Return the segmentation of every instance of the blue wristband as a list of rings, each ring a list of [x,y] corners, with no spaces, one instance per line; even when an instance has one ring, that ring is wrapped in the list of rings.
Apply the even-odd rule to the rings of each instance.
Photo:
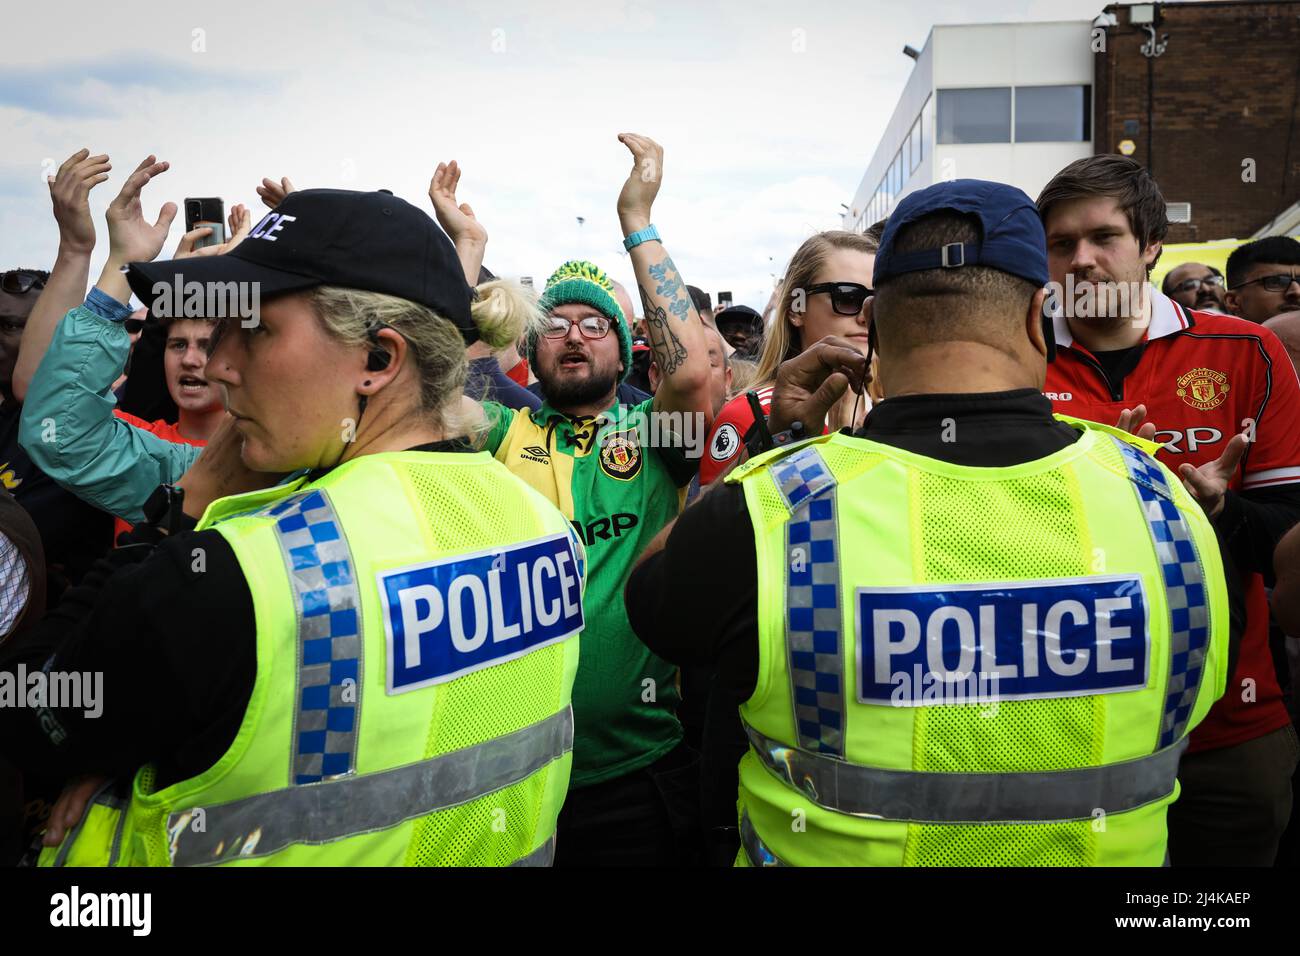
[[[628,236],[624,240],[624,244],[625,250],[630,251],[635,247],[647,241],[654,240],[661,241],[660,236],[655,226],[652,224],[644,229],[639,230]]]

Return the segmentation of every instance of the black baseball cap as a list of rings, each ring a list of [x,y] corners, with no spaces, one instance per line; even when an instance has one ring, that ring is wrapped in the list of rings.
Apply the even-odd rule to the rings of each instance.
[[[890,215],[880,242],[874,265],[873,286],[878,288],[895,276],[914,271],[980,265],[1018,276],[1038,286],[1045,286],[1049,281],[1044,228],[1033,201],[1021,189],[1002,183],[970,179],[959,179],[939,183],[909,194]],[[923,217],[942,210],[974,215],[981,221],[982,237],[979,243],[951,243],[940,248],[902,253],[893,250],[899,230]]]
[[[746,325],[761,331],[763,324],[762,316],[756,311],[749,307],[741,305],[735,305],[715,314],[714,321],[719,328]]]
[[[273,211],[269,212],[231,252],[223,255],[131,264],[126,276],[134,294],[152,310],[158,284],[256,282],[259,300],[325,285],[389,294],[427,307],[456,325],[468,346],[480,337],[469,308],[475,292],[467,282],[451,240],[427,213],[385,190],[370,192],[329,189],[310,189],[291,192]]]

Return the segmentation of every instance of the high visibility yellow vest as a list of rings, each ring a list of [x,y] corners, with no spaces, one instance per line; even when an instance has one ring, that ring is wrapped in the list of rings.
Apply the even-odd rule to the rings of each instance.
[[[1083,432],[1076,443],[1047,457],[1007,468],[962,467],[838,433],[760,457],[728,478],[743,487],[757,545],[759,670],[755,693],[740,709],[751,745],[740,766],[741,865],[1159,865],[1165,860],[1167,807],[1177,796],[1176,770],[1187,736],[1225,689],[1228,623],[1226,588],[1216,538],[1208,520],[1177,478],[1147,453],[1156,446],[1102,426],[1065,419]]]
[[[570,525],[553,506],[486,453],[401,452],[365,456],[339,466],[313,484],[297,483],[213,502],[198,527],[214,527],[231,544],[251,591],[257,627],[257,675],[243,722],[231,747],[210,770],[155,791],[151,766],[137,773],[125,814],[106,789],[62,847],[44,852],[42,863],[133,865],[549,865],[556,821],[568,785],[573,731],[569,697],[577,665],[586,556]]]

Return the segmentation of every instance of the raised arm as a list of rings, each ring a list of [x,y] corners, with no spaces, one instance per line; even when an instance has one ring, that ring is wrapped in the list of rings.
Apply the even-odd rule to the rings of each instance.
[[[466,203],[458,204],[456,194],[462,170],[455,159],[447,163],[439,163],[430,184],[429,193],[438,223],[452,240],[468,283],[472,286],[478,285],[488,237],[486,230],[477,219],[471,207]]]
[[[711,422],[710,365],[704,327],[683,280],[661,240],[650,239],[636,245],[629,251],[644,307],[646,328],[655,361],[664,376],[655,396],[654,408],[659,411],[697,412],[703,415],[705,429]],[[619,140],[632,152],[633,166],[618,199],[618,214],[625,238],[651,226],[651,208],[662,181],[663,148],[649,138],[633,134],[619,134]]]
[[[168,167],[150,156],[133,172],[107,211],[111,251],[95,291],[59,322],[47,354],[29,385],[20,426],[19,442],[38,466],[58,483],[90,504],[134,522],[140,521],[143,502],[159,483],[175,483],[198,455],[200,448],[169,442],[115,417],[111,385],[122,372],[130,344],[122,322],[129,314],[129,289],[120,268],[130,261],[151,260],[158,254],[176,211],[175,204],[165,204],[155,225],[144,221],[139,194],[145,183]]]
[[[107,154],[91,156],[86,148],[65,160],[55,177],[47,177],[55,219],[59,227],[59,250],[50,277],[35,305],[23,332],[19,354],[13,374],[12,391],[19,403],[24,400],[30,383],[46,353],[59,321],[85,299],[91,255],[97,238],[87,198],[90,190],[107,179],[111,167]]]

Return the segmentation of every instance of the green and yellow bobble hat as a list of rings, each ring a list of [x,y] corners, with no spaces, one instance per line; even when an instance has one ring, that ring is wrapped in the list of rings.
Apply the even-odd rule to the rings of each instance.
[[[581,303],[595,308],[610,320],[619,340],[623,371],[618,380],[620,385],[632,369],[632,349],[631,336],[626,319],[614,294],[613,284],[607,275],[595,264],[584,260],[570,260],[561,265],[549,278],[539,301],[542,311],[547,314],[558,306],[574,303]],[[536,366],[536,335],[527,341],[527,357],[531,368]]]

